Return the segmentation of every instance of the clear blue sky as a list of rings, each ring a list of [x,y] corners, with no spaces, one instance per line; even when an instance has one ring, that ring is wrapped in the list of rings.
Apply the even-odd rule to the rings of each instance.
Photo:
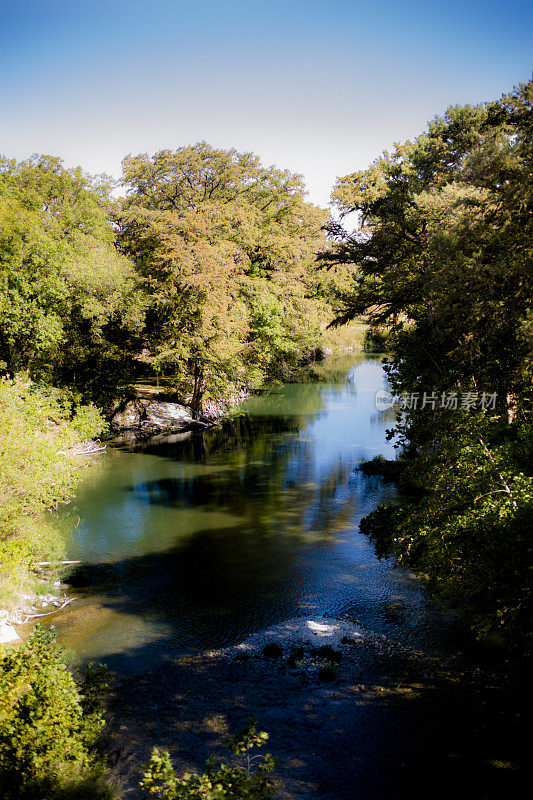
[[[68,166],[80,164],[88,171],[120,175],[120,163],[125,154],[180,147],[203,139],[215,146],[255,151],[267,163],[304,173],[312,201],[325,205],[336,177],[367,166],[384,148],[421,132],[430,118],[455,103],[475,103],[495,98],[531,76],[533,65],[533,3],[522,0],[506,3],[483,0],[397,1],[323,0],[186,0],[0,0],[0,153],[22,159],[34,152],[60,155]]]

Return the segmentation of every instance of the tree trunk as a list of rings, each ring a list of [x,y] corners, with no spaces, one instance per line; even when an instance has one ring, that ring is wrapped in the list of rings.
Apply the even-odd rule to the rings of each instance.
[[[199,363],[196,360],[194,368],[194,386],[190,406],[194,418],[197,419],[203,415],[203,407],[202,402],[205,389],[207,375],[204,365]]]

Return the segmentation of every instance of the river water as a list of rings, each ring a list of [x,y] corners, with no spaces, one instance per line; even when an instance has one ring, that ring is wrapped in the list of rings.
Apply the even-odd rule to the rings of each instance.
[[[359,463],[380,454],[394,458],[394,449],[386,440],[386,428],[392,423],[375,406],[375,392],[387,384],[379,359],[366,359],[339,370],[329,381],[285,386],[245,402],[238,417],[208,432],[177,436],[156,445],[145,445],[130,450],[111,447],[86,475],[68,514],[79,521],[69,540],[68,557],[83,562],[71,580],[78,601],[54,619],[60,638],[82,658],[99,658],[118,671],[143,669],[180,654],[235,644],[264,627],[291,617],[348,614],[374,633],[427,640],[431,623],[424,594],[415,580],[389,562],[376,560],[371,543],[357,530],[360,519],[395,490],[378,477],[368,477],[358,470]]]
[[[132,448],[110,446],[85,475],[76,499],[62,514],[62,527],[68,529],[68,557],[82,562],[68,580],[77,601],[47,620],[57,626],[59,640],[75,651],[79,660],[102,659],[120,678],[112,708],[116,751],[131,798],[137,798],[139,768],[129,773],[129,752],[138,766],[154,746],[174,746],[179,770],[196,769],[251,712],[269,732],[287,797],[311,800],[403,800],[430,796],[435,799],[456,794],[488,800],[523,796],[531,770],[528,719],[522,712],[522,694],[460,655],[450,625],[427,597],[419,579],[386,560],[378,561],[369,540],[357,531],[360,520],[379,503],[394,497],[394,486],[358,470],[361,462],[380,454],[393,458],[395,452],[385,435],[393,420],[375,409],[375,393],[387,385],[379,359],[363,359],[339,369],[322,382],[284,386],[243,403],[240,415],[204,433],[182,434]],[[286,650],[275,665],[257,655],[244,665],[219,650],[267,629],[291,628],[295,621],[316,630],[316,619],[341,627],[338,619],[362,632],[362,647],[347,638],[336,684],[321,685],[303,668],[290,669]]]

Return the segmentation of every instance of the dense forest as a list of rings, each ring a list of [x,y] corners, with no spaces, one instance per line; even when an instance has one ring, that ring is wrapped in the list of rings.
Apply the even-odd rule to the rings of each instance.
[[[38,155],[24,162],[2,159],[0,167],[0,367],[3,373],[0,400],[5,425],[0,444],[2,467],[0,533],[2,561],[6,568],[2,602],[9,607],[33,580],[27,565],[59,554],[60,546],[48,529],[43,512],[68,499],[79,472],[65,442],[96,436],[105,430],[106,418],[120,399],[132,395],[135,380],[155,381],[161,379],[198,413],[206,396],[219,400],[229,395],[250,392],[275,379],[291,379],[320,344],[320,332],[331,317],[327,284],[317,270],[317,256],[324,251],[327,213],[304,200],[305,189],[302,178],[287,171],[263,167],[253,154],[218,150],[204,144],[125,159],[122,185],[127,197],[113,199],[109,180],[84,174],[80,168],[65,170],[59,158]]]
[[[68,500],[81,474],[71,445],[100,435],[114,406],[140,380],[163,380],[200,415],[205,401],[258,390],[276,380],[292,380],[320,345],[323,327],[365,318],[375,341],[383,341],[395,415],[389,434],[398,446],[397,462],[368,464],[369,470],[394,472],[400,489],[394,503],[378,508],[360,523],[379,553],[426,574],[431,591],[446,605],[459,609],[478,635],[496,634],[520,658],[533,655],[533,307],[532,230],[533,81],[494,102],[449,109],[414,140],[397,145],[365,170],[338,179],[332,193],[334,216],[306,201],[303,178],[288,171],[262,165],[256,155],[199,144],[124,158],[119,199],[109,179],[66,168],[58,158],[37,155],[23,162],[0,160],[0,407],[4,422],[0,439],[0,555],[3,584],[1,606],[10,610],[23,593],[35,591],[34,561],[60,557],[60,547],[47,523],[47,513]],[[39,629],[27,645],[2,657],[0,676],[0,775],[15,797],[112,797],[101,758],[93,753],[101,723],[101,677],[74,681],[50,634]],[[272,797],[268,757],[251,785],[244,772],[212,772],[179,781],[163,754],[156,754],[144,780],[145,790],[166,797]],[[237,754],[264,743],[264,735],[250,728],[247,740],[232,743]]]

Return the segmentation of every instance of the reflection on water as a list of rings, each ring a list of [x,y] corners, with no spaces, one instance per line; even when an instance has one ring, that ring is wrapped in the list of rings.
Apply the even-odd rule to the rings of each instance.
[[[410,623],[415,636],[418,613],[424,602],[418,587],[387,562],[378,562],[367,539],[356,530],[361,517],[394,490],[376,477],[365,476],[356,469],[359,463],[380,453],[391,456],[394,452],[385,440],[386,419],[375,410],[374,395],[386,382],[379,361],[366,360],[351,368],[342,382],[286,386],[263,397],[251,398],[242,409],[246,413],[214,430],[129,451],[111,449],[87,477],[74,504],[81,520],[69,544],[69,558],[82,560],[83,566],[71,579],[79,601],[54,620],[61,638],[83,657],[104,657],[110,666],[132,670],[185,651],[217,647],[242,640],[247,635],[285,618],[308,614],[356,614],[360,622],[381,633],[398,624],[398,614],[390,614],[390,608],[409,608],[412,624],[402,615],[403,636]]]

